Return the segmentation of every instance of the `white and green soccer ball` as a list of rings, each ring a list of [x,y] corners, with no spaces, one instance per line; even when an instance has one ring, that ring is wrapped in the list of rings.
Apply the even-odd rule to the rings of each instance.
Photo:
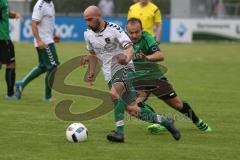
[[[73,124],[69,125],[66,131],[66,137],[68,141],[77,143],[78,142],[82,142],[87,141],[88,137],[88,129],[81,123],[71,123]]]

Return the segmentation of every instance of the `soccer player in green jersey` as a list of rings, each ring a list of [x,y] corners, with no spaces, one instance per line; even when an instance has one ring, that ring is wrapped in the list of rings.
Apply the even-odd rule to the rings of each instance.
[[[16,74],[15,71],[16,66],[15,61],[15,55],[14,46],[10,38],[9,23],[9,18],[14,18],[18,19],[23,20],[23,19],[22,15],[16,12],[10,11],[9,12],[8,0],[0,0],[0,70],[2,64],[6,64],[5,81],[6,79],[7,87],[7,97],[5,98],[12,99],[16,99],[15,95],[14,94],[14,87]]]
[[[57,54],[54,42],[59,42],[60,38],[54,35],[55,15],[55,10],[53,2],[50,0],[38,0],[34,7],[32,17],[32,29],[34,36],[34,44],[36,48],[38,55],[39,65],[34,68],[33,68],[31,72],[25,76],[25,78],[20,81],[19,80],[16,84],[16,95],[18,99],[21,99],[22,92],[25,87],[33,80],[39,76],[44,73],[46,73],[45,78],[45,95],[44,100],[50,102],[51,102],[55,99],[52,96],[52,91],[51,86],[53,82],[55,72],[59,63]]]
[[[164,55],[160,50],[158,46],[156,41],[149,33],[142,31],[142,25],[140,19],[132,18],[127,21],[127,25],[126,29],[129,36],[133,43],[134,51],[134,58],[133,60],[136,67],[136,80],[134,83],[135,88],[141,93],[142,100],[147,98],[151,94],[156,96],[167,104],[186,116],[190,118],[195,125],[202,131],[206,132],[210,132],[211,130],[207,123],[206,123],[198,117],[191,107],[187,102],[181,100],[177,95],[172,86],[168,81],[166,77],[163,76],[162,72],[159,68],[157,62],[164,60]],[[155,125],[155,124],[148,127],[148,130],[152,133],[158,133],[164,130],[160,125]]]

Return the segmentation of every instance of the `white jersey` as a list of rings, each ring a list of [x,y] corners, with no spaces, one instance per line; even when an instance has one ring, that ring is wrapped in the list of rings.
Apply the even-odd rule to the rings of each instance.
[[[88,29],[88,30],[84,32],[84,37],[87,45],[87,49],[91,52],[94,52],[99,60],[101,61],[101,68],[105,77],[105,81],[110,81],[113,75],[119,70],[125,67],[124,65],[121,65],[115,61],[114,60],[114,56],[121,54],[125,54],[125,47],[130,44],[132,43],[128,36],[127,35],[121,28],[121,27],[113,23],[107,22],[105,27],[104,30],[99,33],[96,33],[91,30]],[[131,61],[126,67],[134,69],[133,62]]]
[[[48,3],[43,0],[38,0],[34,7],[32,16],[32,20],[37,21],[39,22],[38,27],[37,25],[38,29],[39,35],[43,43],[47,44],[54,43],[53,37],[54,33],[55,15],[55,10],[53,2]],[[35,38],[34,41],[35,47],[38,47],[38,43],[37,45],[36,40]]]

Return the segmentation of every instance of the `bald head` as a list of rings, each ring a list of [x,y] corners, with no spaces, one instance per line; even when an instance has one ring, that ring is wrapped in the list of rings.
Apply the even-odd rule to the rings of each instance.
[[[89,28],[95,32],[97,32],[101,31],[102,28],[104,28],[105,22],[103,20],[101,11],[97,6],[93,6],[93,5],[85,9],[84,13],[83,14],[84,19],[87,23],[88,24],[88,28]]]
[[[83,15],[85,17],[102,17],[102,14],[100,9],[96,6],[92,5],[92,6],[87,7],[84,12]]]

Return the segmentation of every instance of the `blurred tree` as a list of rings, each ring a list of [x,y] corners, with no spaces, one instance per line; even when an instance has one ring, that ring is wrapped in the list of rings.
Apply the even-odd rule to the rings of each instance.
[[[87,6],[92,5],[97,5],[99,0],[53,0],[53,1],[55,5],[55,9],[57,13],[62,13],[66,14],[73,13],[82,13]],[[31,7],[31,11],[33,8],[33,7],[35,4],[37,0],[32,0]]]
[[[56,8],[56,12],[58,13],[62,13],[67,15],[70,13],[82,13],[87,6],[92,5],[98,5],[99,0],[53,0]],[[133,0],[113,0],[115,1],[116,9],[116,13],[127,14],[129,7],[133,4]],[[170,13],[170,6],[171,0],[152,0],[152,2],[160,8],[162,15],[169,15]],[[225,3],[240,3],[240,0],[224,0]],[[31,11],[33,7],[37,0],[32,0],[31,5]]]
[[[68,15],[66,14],[73,13],[82,13],[87,6],[92,5],[98,5],[99,0],[53,0],[56,10],[57,13],[62,13]],[[131,0],[115,0],[116,10],[117,13],[120,13],[127,14],[129,8],[133,3],[133,1]],[[153,4],[154,2],[160,9],[163,15],[167,14],[167,16],[170,12],[170,0],[153,0]],[[32,10],[37,0],[32,0],[31,5],[31,10]]]
[[[161,11],[161,14],[164,15],[170,15],[170,6],[171,0],[152,0],[153,3],[158,6]]]
[[[240,0],[224,0],[225,3],[240,3]]]

